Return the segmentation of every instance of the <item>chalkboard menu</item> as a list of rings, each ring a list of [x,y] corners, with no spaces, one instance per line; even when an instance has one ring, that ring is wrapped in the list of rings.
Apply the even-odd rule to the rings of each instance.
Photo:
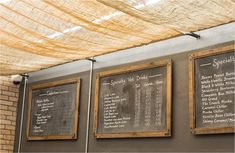
[[[230,45],[232,46],[228,46],[211,50],[193,53],[190,57],[189,81],[190,89],[189,94],[190,98],[189,100],[190,122],[191,129],[194,134],[224,133],[233,133],[235,130],[234,126],[235,124],[235,107],[234,103],[235,97],[235,58],[234,45]]]
[[[28,120],[27,125],[28,127],[27,132],[27,136],[28,140],[41,140],[64,139],[77,139],[78,116],[79,98],[80,83],[80,79],[74,77],[73,79],[57,81],[48,83],[32,85],[29,90],[29,97]]]
[[[94,127],[95,136],[98,138],[114,138],[137,137],[162,137],[171,135],[171,60],[164,60],[162,61],[149,63],[147,64],[121,68],[103,72],[97,74],[96,85]]]

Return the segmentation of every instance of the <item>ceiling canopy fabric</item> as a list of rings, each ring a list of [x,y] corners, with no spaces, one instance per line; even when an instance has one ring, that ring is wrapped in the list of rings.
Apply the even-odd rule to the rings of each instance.
[[[108,53],[124,49],[143,45],[182,35],[186,33],[209,28],[235,21],[235,0],[0,0],[0,75],[9,75],[14,74],[27,73],[76,60],[89,58]]]

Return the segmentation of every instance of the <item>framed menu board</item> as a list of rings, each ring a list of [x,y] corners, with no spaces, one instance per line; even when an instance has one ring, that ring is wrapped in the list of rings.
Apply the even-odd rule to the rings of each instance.
[[[164,60],[140,65],[131,66],[127,66],[117,69],[102,72],[97,74],[96,78],[96,82],[94,116],[94,131],[96,138],[115,138],[138,137],[166,137],[171,136],[171,60]]]
[[[79,102],[80,82],[80,78],[75,78],[71,79],[45,83],[32,85],[29,89],[28,109],[27,132],[27,140],[41,140],[64,139],[77,139],[78,116]]]
[[[224,47],[203,51],[193,53],[189,57],[189,104],[190,122],[190,126],[192,133],[197,134],[204,134],[227,133],[235,133],[235,110],[234,102],[235,98],[235,54],[234,45],[229,45]]]

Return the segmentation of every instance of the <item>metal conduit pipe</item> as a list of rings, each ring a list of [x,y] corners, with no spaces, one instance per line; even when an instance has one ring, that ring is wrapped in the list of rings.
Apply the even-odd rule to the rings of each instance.
[[[24,115],[25,102],[26,90],[27,83],[28,77],[28,75],[22,75],[23,77],[24,82],[23,95],[22,103],[21,114],[20,128],[19,137],[18,144],[18,148],[17,152],[20,153],[21,148],[22,134],[23,127]]]
[[[87,119],[86,134],[86,138],[85,149],[85,153],[88,153],[89,136],[89,132],[90,128],[89,129],[90,123],[90,110],[91,104],[92,88],[92,84],[93,72],[94,62],[95,62],[94,58],[92,58],[87,60],[91,61],[90,72],[89,87],[88,101],[87,114]]]

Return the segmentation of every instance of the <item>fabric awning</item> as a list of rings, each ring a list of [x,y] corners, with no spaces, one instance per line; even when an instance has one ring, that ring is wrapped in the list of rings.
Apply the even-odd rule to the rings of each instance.
[[[7,75],[31,72],[72,61],[96,56],[128,48],[130,48],[182,35],[186,33],[209,28],[235,21],[235,0],[0,0],[0,75]]]

